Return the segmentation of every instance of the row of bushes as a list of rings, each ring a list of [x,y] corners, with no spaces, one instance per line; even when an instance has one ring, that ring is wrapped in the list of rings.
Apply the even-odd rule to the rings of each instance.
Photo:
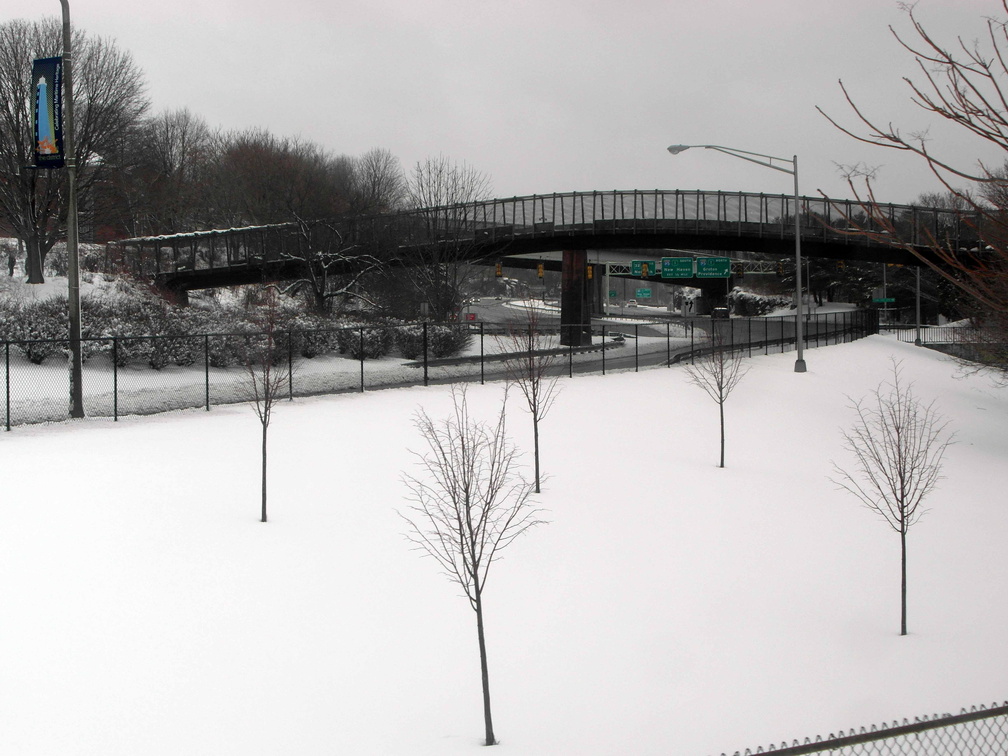
[[[113,354],[113,337],[117,337],[115,355],[118,366],[143,362],[158,370],[170,364],[186,366],[204,358],[204,351],[214,367],[226,367],[245,363],[251,338],[264,330],[255,311],[225,310],[216,311],[174,307],[162,301],[126,299],[120,301],[84,297],[82,301],[82,357],[85,361],[101,353]],[[337,353],[360,359],[377,359],[391,354],[395,348],[405,359],[419,358],[423,351],[423,326],[386,322],[373,324],[339,322],[294,311],[281,311],[277,328],[280,335],[276,352],[304,358]],[[0,341],[12,341],[30,362],[40,364],[53,355],[68,352],[68,299],[52,298],[43,301],[0,301]],[[428,351],[432,357],[444,357],[459,353],[468,345],[470,336],[465,326],[428,325]],[[214,334],[205,340],[203,334]]]

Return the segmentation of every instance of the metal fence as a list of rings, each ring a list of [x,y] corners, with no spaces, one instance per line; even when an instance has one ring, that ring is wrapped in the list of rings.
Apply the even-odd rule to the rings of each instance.
[[[826,739],[817,737],[814,742],[807,739],[801,745],[796,741],[790,746],[783,744],[779,747],[759,748],[755,751],[745,749],[744,754],[771,754],[775,756],[799,756],[803,754],[829,754],[836,756],[995,756],[1008,754],[1008,702],[1000,705],[974,707],[957,715],[948,714],[919,717],[912,722],[906,721],[846,733],[832,734]],[[736,751],[734,756],[743,756],[743,752]]]
[[[440,325],[418,323],[398,326],[368,326],[316,331],[284,331],[278,339],[277,360],[286,362],[288,398],[450,382],[504,380],[515,342],[508,334],[523,328],[520,322],[507,328],[480,323]],[[85,416],[116,418],[126,415],[141,415],[251,401],[250,365],[242,360],[257,332],[180,336],[126,336],[82,339],[83,366],[82,381]],[[558,327],[540,328],[535,344],[538,355],[550,357],[549,370],[556,375],[620,372],[692,359],[710,346],[712,329],[717,328],[720,342],[749,356],[789,351],[795,346],[795,316],[717,320],[702,318],[655,321],[610,319],[583,327],[591,335],[590,346],[561,346]],[[68,352],[67,340],[0,341],[0,357],[3,361],[3,415],[6,431],[17,425],[69,419],[69,365],[59,362]],[[846,342],[877,332],[877,319],[870,310],[806,316],[804,332],[806,348]],[[463,331],[467,347],[462,356],[441,356],[451,351],[444,341]]]

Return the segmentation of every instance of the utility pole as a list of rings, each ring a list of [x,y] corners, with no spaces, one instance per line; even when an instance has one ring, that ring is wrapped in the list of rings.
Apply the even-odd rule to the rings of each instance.
[[[65,122],[64,139],[68,180],[67,244],[68,266],[69,335],[71,356],[70,416],[76,418],[84,417],[82,389],[81,318],[79,260],[77,214],[77,171],[74,138],[72,71],[72,48],[70,18],[68,0],[60,0],[62,8],[63,66]]]

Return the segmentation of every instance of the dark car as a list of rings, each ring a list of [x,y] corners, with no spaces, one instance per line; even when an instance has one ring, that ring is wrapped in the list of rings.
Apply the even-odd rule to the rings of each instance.
[[[727,307],[713,307],[711,313],[711,319],[727,319],[730,317],[729,310]]]

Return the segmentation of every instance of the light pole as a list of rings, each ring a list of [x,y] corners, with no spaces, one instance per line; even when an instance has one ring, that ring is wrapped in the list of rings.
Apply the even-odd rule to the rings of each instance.
[[[77,211],[76,162],[74,138],[71,38],[70,14],[68,0],[60,0],[62,8],[63,68],[65,120],[64,141],[68,179],[67,247],[68,259],[68,293],[71,366],[70,415],[75,418],[84,417],[82,393],[81,316]]]
[[[671,145],[667,149],[673,156],[691,148],[700,148],[713,150],[767,167],[793,176],[795,205],[794,209],[795,229],[795,268],[797,313],[796,318],[796,338],[797,356],[794,371],[800,373],[806,372],[807,368],[803,355],[803,321],[804,317],[801,286],[801,277],[802,263],[801,259],[798,170],[797,154],[790,160],[773,156],[726,147],[713,145]],[[775,163],[791,164],[790,168]]]

